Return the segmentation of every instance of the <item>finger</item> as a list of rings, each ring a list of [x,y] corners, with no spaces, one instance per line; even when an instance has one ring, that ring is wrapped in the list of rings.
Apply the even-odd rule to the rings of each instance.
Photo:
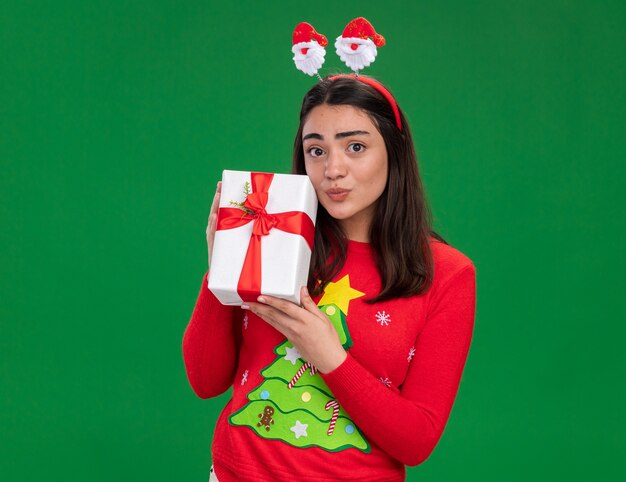
[[[214,215],[209,216],[208,222],[206,230],[206,236],[207,240],[211,245],[213,242],[213,240],[215,236],[217,221],[217,215],[213,214]]]
[[[216,193],[213,200],[210,211],[210,214],[217,214],[219,208],[220,198],[220,193]]]
[[[271,307],[285,314],[290,318],[300,318],[302,313],[302,308],[294,303],[280,298],[264,295],[257,298],[260,303]]]
[[[211,263],[212,253],[216,229],[217,225],[218,211],[220,198],[221,188],[221,181],[219,181],[216,186],[216,190],[211,207],[210,212],[207,223],[206,233],[206,237],[208,249],[208,263],[210,268]]]
[[[219,206],[220,195],[221,189],[221,180],[217,184],[216,191],[211,207],[210,213],[208,218],[207,227],[206,233],[208,242],[211,242],[213,236],[216,229],[217,219],[217,214]]]
[[[309,294],[307,286],[301,287],[300,296],[302,307],[311,313],[315,315],[320,318],[325,317],[319,308],[312,299]]]
[[[290,318],[280,311],[264,304],[251,302],[247,302],[246,305],[248,309],[286,336],[290,326],[289,322]]]
[[[252,311],[256,314],[270,320],[274,323],[285,324],[292,318],[282,311],[274,307],[270,306],[266,304],[260,303],[249,302],[247,304]]]
[[[221,180],[217,185],[215,194],[212,202],[210,214],[217,213],[218,208],[219,206],[219,202],[221,194]]]
[[[216,222],[217,216],[214,214],[210,214],[208,218],[207,225],[207,235],[209,232],[211,227],[216,224]]]
[[[209,218],[207,227],[206,232],[206,237],[208,252],[208,262],[210,267],[212,257],[213,245],[214,245],[215,235],[217,223],[217,214],[212,214]]]

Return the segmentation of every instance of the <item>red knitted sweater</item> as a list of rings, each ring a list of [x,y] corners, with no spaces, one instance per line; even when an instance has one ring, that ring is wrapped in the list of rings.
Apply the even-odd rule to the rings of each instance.
[[[218,419],[212,447],[213,462],[219,482],[242,481],[400,481],[405,479],[405,465],[418,465],[429,457],[442,435],[456,396],[472,338],[476,303],[475,268],[470,259],[456,249],[432,239],[431,244],[435,265],[433,285],[426,294],[371,304],[362,301],[380,292],[380,279],[369,244],[350,241],[346,264],[321,297],[315,300],[335,324],[348,351],[348,357],[338,368],[327,374],[313,373],[283,335],[249,311],[221,305],[208,289],[205,275],[195,307],[183,338],[183,354],[190,385],[200,398],[215,397],[233,386],[233,395]]]

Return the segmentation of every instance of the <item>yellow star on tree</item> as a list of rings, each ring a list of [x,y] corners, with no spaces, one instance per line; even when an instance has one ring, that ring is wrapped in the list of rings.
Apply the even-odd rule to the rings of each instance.
[[[318,302],[318,306],[321,306],[329,304],[335,304],[341,311],[347,315],[350,301],[365,295],[364,293],[352,288],[349,282],[349,275],[345,275],[343,278],[336,282],[329,282],[320,301]]]

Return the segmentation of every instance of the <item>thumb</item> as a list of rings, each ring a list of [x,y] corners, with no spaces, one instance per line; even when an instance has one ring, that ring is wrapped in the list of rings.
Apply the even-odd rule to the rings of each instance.
[[[301,289],[300,298],[302,307],[308,311],[318,316],[322,313],[321,312],[310,296],[308,290],[306,286],[302,286]]]

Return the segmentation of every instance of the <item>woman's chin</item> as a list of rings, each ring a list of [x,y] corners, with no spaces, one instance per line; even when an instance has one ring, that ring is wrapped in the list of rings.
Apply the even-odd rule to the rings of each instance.
[[[337,220],[344,220],[350,218],[353,214],[352,210],[345,208],[347,207],[333,206],[324,206],[329,215],[333,218]]]

